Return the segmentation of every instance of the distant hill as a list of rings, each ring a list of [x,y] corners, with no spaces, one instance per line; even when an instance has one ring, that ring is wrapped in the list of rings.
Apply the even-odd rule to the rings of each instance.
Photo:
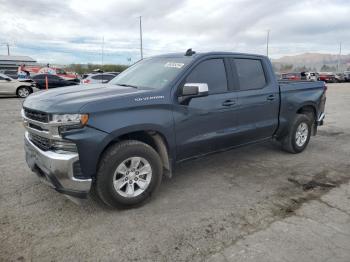
[[[278,59],[272,59],[273,64],[277,69],[283,67],[283,65],[293,65],[293,68],[299,68],[304,67],[319,70],[325,65],[331,68],[336,68],[338,63],[338,55],[334,54],[312,53],[305,53],[301,54],[292,56],[285,56]],[[350,67],[350,54],[346,55],[340,55],[340,67],[343,71]]]

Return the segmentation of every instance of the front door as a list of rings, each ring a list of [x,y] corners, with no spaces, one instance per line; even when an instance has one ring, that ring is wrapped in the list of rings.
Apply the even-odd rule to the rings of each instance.
[[[174,110],[175,128],[177,148],[177,160],[181,160],[219,150],[223,148],[228,147],[233,143],[232,136],[235,132],[236,123],[235,110],[235,103],[236,97],[235,93],[230,91],[227,76],[227,69],[223,58],[218,58],[205,60],[199,63],[189,74],[183,83],[207,83],[210,95],[203,97],[192,98],[187,105],[175,105]]]

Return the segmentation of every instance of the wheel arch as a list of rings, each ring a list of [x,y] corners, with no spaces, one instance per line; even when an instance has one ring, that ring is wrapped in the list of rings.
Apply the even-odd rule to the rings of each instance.
[[[312,135],[316,135],[317,131],[317,110],[315,105],[311,104],[305,104],[298,109],[296,113],[298,114],[302,114],[306,115],[312,120],[311,133]]]
[[[99,158],[98,163],[100,162],[103,155],[110,147],[117,143],[121,141],[130,140],[134,140],[142,142],[152,147],[159,155],[162,161],[164,171],[164,175],[171,177],[172,175],[172,164],[171,151],[169,145],[169,143],[164,134],[157,130],[150,129],[148,130],[135,130],[118,135],[114,137],[106,144],[101,153]]]
[[[16,90],[16,94],[18,94],[18,90],[21,88],[23,88],[23,87],[28,89],[30,92],[31,95],[33,92],[33,90],[31,86],[21,85],[17,87]]]

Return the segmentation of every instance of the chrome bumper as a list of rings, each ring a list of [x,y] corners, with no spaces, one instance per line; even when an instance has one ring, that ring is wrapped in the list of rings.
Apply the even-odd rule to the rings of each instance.
[[[64,194],[80,198],[85,198],[90,190],[92,181],[91,179],[78,179],[74,177],[74,165],[79,159],[79,155],[76,153],[69,153],[61,154],[50,151],[43,151],[40,149],[30,141],[28,131],[25,134],[24,144],[26,159],[28,165],[31,169],[34,172],[46,183],[53,187],[57,191]]]

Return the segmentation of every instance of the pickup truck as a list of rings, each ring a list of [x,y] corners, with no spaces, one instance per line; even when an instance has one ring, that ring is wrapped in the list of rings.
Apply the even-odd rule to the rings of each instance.
[[[274,139],[280,141],[283,149],[291,153],[300,153],[307,147],[311,135],[315,135],[318,126],[323,124],[326,95],[326,87],[324,82],[288,81],[277,82],[270,61],[266,56],[224,52],[196,53],[190,49],[184,54],[170,54],[157,56],[141,60],[113,79],[109,84],[67,87],[38,92],[29,96],[23,103],[22,115],[25,128],[25,150],[27,164],[37,175],[59,192],[74,198],[85,198],[91,193],[108,206],[113,207],[130,207],[144,203],[159,188],[163,176],[171,177],[177,164],[183,161],[234,148],[245,145]]]

